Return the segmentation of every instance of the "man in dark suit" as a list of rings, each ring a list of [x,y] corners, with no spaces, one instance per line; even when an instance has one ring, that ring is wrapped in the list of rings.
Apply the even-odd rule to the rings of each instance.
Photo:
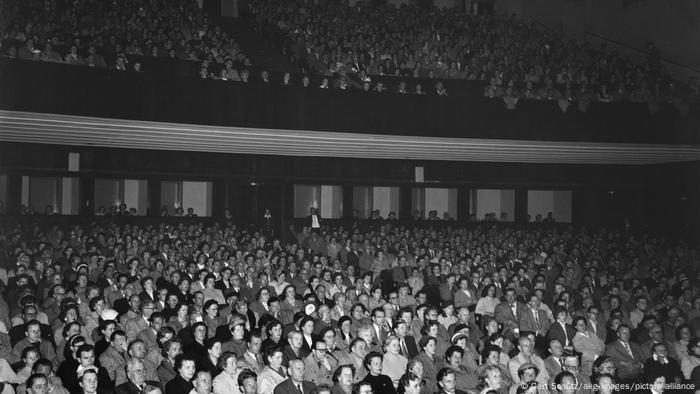
[[[573,338],[576,333],[575,329],[570,324],[566,323],[567,315],[567,311],[562,307],[558,307],[554,309],[555,323],[554,321],[547,332],[547,340],[558,339],[565,348],[573,348]]]
[[[145,380],[146,373],[145,372],[145,367],[142,361],[136,358],[132,358],[127,363],[127,375],[128,381],[117,386],[115,390],[116,394],[138,394],[142,393],[147,385],[158,387],[160,387],[159,383],[155,381],[149,381]]]
[[[305,366],[304,361],[300,359],[290,360],[289,363],[288,372],[289,378],[277,385],[274,390],[274,394],[287,394],[289,393],[310,394],[315,387],[313,383],[303,380],[305,371]]]
[[[528,301],[528,306],[525,313],[522,313],[519,319],[519,329],[522,331],[531,331],[535,333],[538,338],[543,337],[548,331],[550,327],[550,322],[545,311],[540,308],[540,302],[539,297],[535,294],[531,294]]]
[[[672,357],[670,357],[668,350],[664,342],[660,342],[653,345],[652,352],[652,356],[645,361],[644,366],[644,375],[648,376],[656,374],[665,376],[667,383],[681,383],[683,376],[679,363]]]
[[[439,288],[439,292],[441,301],[444,305],[448,303],[452,304],[454,301],[455,293],[457,290],[455,287],[456,275],[451,273],[446,277],[445,281]]]
[[[319,231],[321,226],[321,217],[316,208],[312,207],[311,207],[309,211],[311,213],[306,217],[306,221],[305,225],[311,229],[311,231]]]
[[[511,339],[516,338],[519,331],[519,318],[522,313],[525,313],[525,306],[516,301],[516,291],[512,288],[508,288],[505,293],[505,301],[498,304],[494,310],[494,316],[497,322],[503,326],[504,335],[508,336]]]
[[[345,242],[345,246],[339,253],[340,258],[342,262],[343,262],[345,266],[353,266],[359,269],[359,257],[360,255],[357,249],[357,244],[352,242],[349,238]]]
[[[610,356],[617,367],[619,378],[623,381],[632,381],[638,378],[642,372],[643,365],[642,360],[643,360],[642,351],[639,345],[630,341],[630,328],[623,324],[618,327],[617,334],[618,340],[611,343],[606,346],[605,355]]]
[[[547,371],[550,377],[555,377],[563,371],[563,360],[562,358],[564,351],[563,347],[561,343],[558,339],[553,339],[549,341],[548,353],[549,351],[550,355],[543,360]]]
[[[409,328],[407,323],[404,320],[398,319],[394,321],[394,327],[395,333],[399,340],[400,344],[400,353],[409,359],[409,360],[415,358],[419,352],[415,340],[413,336],[409,335]]]

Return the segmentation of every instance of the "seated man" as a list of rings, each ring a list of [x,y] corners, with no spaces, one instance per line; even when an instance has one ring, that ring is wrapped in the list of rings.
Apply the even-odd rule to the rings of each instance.
[[[305,367],[304,361],[300,359],[295,360],[290,360],[288,369],[287,369],[289,378],[288,378],[277,385],[274,390],[274,394],[300,393],[305,394],[310,394],[315,386],[312,382],[304,381]]]
[[[41,337],[41,323],[37,320],[31,320],[24,325],[26,329],[24,338],[16,343],[13,348],[13,354],[18,360],[26,347],[33,347],[37,349],[42,357],[48,359],[57,365],[57,359],[53,344]]]
[[[623,381],[631,381],[637,379],[642,372],[644,366],[642,362],[642,352],[639,345],[630,341],[630,331],[629,327],[623,324],[618,327],[617,332],[618,339],[606,346],[605,354],[611,357],[618,369],[618,376]]]
[[[648,376],[656,374],[664,376],[667,383],[681,383],[683,376],[680,366],[676,360],[668,355],[669,353],[664,342],[660,342],[653,345],[652,352],[652,356],[645,361],[644,366],[644,375]]]
[[[196,373],[196,374],[192,382],[194,386],[194,390],[190,393],[199,394],[210,394],[212,387],[212,379],[210,371],[200,371]]]
[[[121,384],[116,387],[116,394],[139,394],[144,391],[147,385],[159,387],[159,382],[153,381],[148,381],[145,379],[146,373],[145,367],[142,361],[136,358],[131,358],[127,363],[126,368],[127,382]]]
[[[159,381],[157,373],[157,365],[146,359],[146,349],[143,341],[136,339],[129,344],[127,353],[130,360],[135,358],[139,360],[143,363],[145,370],[145,379],[151,381]],[[125,373],[128,361],[116,368],[115,377],[115,385],[120,385],[127,381],[126,372]]]

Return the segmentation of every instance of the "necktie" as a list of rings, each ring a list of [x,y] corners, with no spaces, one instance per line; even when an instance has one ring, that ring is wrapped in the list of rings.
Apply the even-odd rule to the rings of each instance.
[[[539,321],[538,312],[537,310],[533,310],[533,313],[536,325],[536,328],[539,329]]]
[[[408,353],[404,338],[403,340],[402,338],[400,342],[401,346],[401,351],[403,356],[408,357]]]
[[[297,384],[297,388],[299,392],[299,393],[303,394],[303,392],[301,384]]]
[[[569,340],[568,333],[566,329],[566,327],[564,323],[560,323],[564,332],[565,336],[566,343],[565,346],[568,346],[569,344]]]
[[[624,346],[630,357],[634,359],[634,356],[628,343],[627,342],[623,342]]]

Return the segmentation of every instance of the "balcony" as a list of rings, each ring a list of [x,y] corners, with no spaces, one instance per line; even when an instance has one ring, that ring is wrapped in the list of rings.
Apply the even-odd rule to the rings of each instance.
[[[593,102],[584,113],[574,103],[563,111],[558,101],[520,101],[514,110],[507,110],[502,99],[489,99],[470,94],[445,96],[363,92],[358,90],[324,89],[280,86],[278,82],[267,85],[255,82],[244,83],[183,77],[153,66],[151,72],[135,73],[29,61],[2,59],[0,63],[0,109],[145,121],[169,122],[200,125],[373,134],[396,136],[543,141],[698,145],[700,138],[700,104],[696,102],[677,104],[664,102],[654,106],[635,103],[607,103]],[[481,91],[483,87],[480,82],[461,81],[466,92]]]

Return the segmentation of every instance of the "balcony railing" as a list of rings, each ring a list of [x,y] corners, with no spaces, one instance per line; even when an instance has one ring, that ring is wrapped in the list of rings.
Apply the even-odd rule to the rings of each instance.
[[[165,72],[136,73],[3,58],[0,62],[0,109],[207,125],[399,135],[528,140],[686,144],[697,144],[700,139],[700,106],[699,102],[611,103],[591,102],[587,108],[582,108],[574,101],[569,102],[521,99],[513,109],[507,109],[502,98],[491,99],[472,95],[452,95],[446,96],[364,92],[356,90],[324,89],[280,86],[278,82],[268,85],[257,82],[246,83],[184,77]],[[482,90],[484,85],[475,85],[475,89]]]

